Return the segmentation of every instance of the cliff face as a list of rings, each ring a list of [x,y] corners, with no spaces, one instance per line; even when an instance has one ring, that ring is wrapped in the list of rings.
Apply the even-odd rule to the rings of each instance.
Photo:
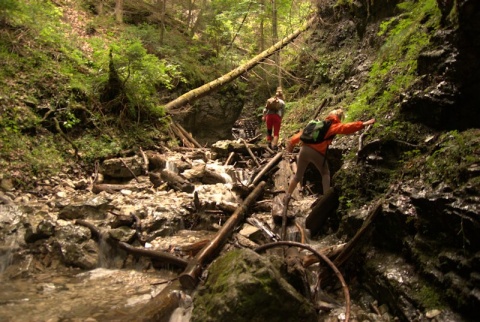
[[[358,255],[351,268],[360,278],[360,282],[404,321],[418,320],[434,315],[437,320],[471,320],[479,304],[480,237],[480,138],[480,95],[480,2],[473,0],[443,1],[362,1],[340,5],[325,1],[318,6],[322,21],[309,40],[311,51],[317,58],[314,63],[305,55],[298,73],[311,81],[305,93],[319,89],[330,96],[330,106],[343,105],[354,118],[377,118],[377,125],[366,133],[363,149],[356,153],[358,141],[351,138],[338,138],[328,159],[336,171],[332,181],[340,196],[340,207],[328,224],[335,229],[338,236],[351,237],[363,223],[367,210],[378,200],[382,200],[382,213],[376,221],[362,253]]]

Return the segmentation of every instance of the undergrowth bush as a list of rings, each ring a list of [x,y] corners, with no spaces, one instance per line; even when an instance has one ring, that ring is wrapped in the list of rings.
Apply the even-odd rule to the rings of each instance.
[[[153,55],[147,53],[146,49],[138,39],[119,39],[118,41],[112,42],[108,48],[99,48],[95,51],[94,60],[98,63],[99,69],[93,88],[95,96],[99,96],[104,85],[109,81],[110,74],[109,64],[111,64],[109,54],[112,53],[111,57],[114,68],[123,84],[127,102],[122,111],[126,117],[134,117],[140,120],[142,116],[162,117],[165,113],[159,106],[161,105],[158,95],[158,90],[162,88],[169,89],[173,88],[178,82],[187,82],[179,70],[177,65],[171,64],[165,59],[160,59]]]

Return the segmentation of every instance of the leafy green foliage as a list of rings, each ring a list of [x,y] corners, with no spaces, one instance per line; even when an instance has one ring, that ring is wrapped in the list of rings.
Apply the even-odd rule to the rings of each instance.
[[[79,148],[82,159],[88,162],[92,162],[96,160],[105,158],[108,156],[112,156],[117,154],[122,148],[122,144],[120,140],[112,138],[106,135],[97,135],[90,133],[88,133],[75,140],[75,143]]]
[[[64,159],[61,152],[59,152],[55,138],[39,137],[33,142],[27,137],[23,135],[16,129],[3,128],[0,132],[1,145],[0,143],[0,165],[3,169],[7,167],[11,170],[9,174],[12,178],[16,178],[20,180],[21,174],[29,173],[33,175],[49,176],[57,173],[60,169],[59,165],[63,163]]]
[[[112,51],[113,65],[123,84],[128,103],[125,110],[131,109],[137,113],[143,112],[148,115],[152,115],[156,117],[162,117],[164,114],[160,107],[160,103],[158,99],[157,91],[161,88],[171,89],[179,82],[187,82],[176,65],[170,63],[165,59],[160,59],[151,54],[148,54],[145,48],[139,40],[121,39],[110,44],[110,49],[100,49],[95,52],[95,61],[99,62],[100,70],[97,76],[97,84],[95,88],[99,90],[104,83],[108,82],[109,76],[109,52]],[[134,114],[130,115],[128,116],[138,116]]]

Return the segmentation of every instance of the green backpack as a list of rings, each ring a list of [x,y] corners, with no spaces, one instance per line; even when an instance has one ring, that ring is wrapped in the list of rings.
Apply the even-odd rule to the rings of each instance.
[[[325,136],[328,131],[330,127],[332,122],[329,120],[311,120],[305,127],[300,137],[300,140],[305,143],[313,144],[318,143],[332,138],[336,135],[325,137]]]

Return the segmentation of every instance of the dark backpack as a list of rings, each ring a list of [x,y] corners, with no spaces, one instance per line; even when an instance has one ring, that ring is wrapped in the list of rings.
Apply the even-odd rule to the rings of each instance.
[[[328,131],[330,127],[332,122],[329,120],[313,120],[308,123],[304,129],[300,137],[300,140],[305,143],[311,143],[309,144],[319,143],[323,141],[329,139],[331,139],[335,136],[324,137]]]
[[[269,110],[274,111],[278,111],[281,107],[282,104],[280,102],[278,97],[273,97],[267,100],[266,109]]]

